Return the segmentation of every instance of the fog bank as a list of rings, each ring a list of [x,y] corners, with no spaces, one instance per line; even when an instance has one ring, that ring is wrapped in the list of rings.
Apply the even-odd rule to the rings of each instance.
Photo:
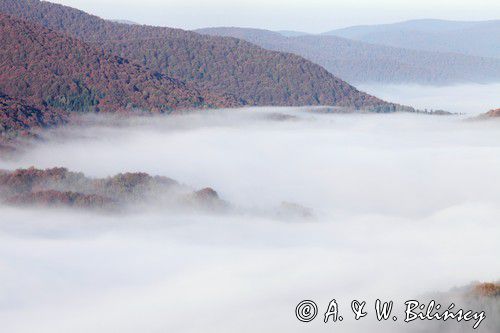
[[[259,108],[252,109],[202,112],[180,116],[135,119],[110,126],[102,125],[61,129],[49,135],[46,141],[14,159],[0,162],[0,168],[12,169],[34,165],[39,168],[62,166],[100,178],[126,171],[140,171],[170,177],[195,188],[213,187],[221,197],[240,209],[226,214],[183,213],[147,208],[122,214],[107,214],[59,209],[22,209],[0,205],[0,321],[7,332],[138,332],[277,332],[326,332],[335,329],[348,332],[404,330],[395,323],[354,322],[349,310],[351,299],[365,299],[370,305],[377,298],[404,301],[431,291],[445,290],[475,281],[496,281],[500,276],[498,264],[500,203],[498,171],[500,167],[500,134],[498,122],[468,122],[462,118],[406,114],[378,115],[344,115],[318,114],[295,108]],[[314,299],[322,308],[335,297],[345,312],[346,320],[333,326],[322,324],[320,316],[310,324],[300,323],[294,316],[295,305],[303,299]],[[300,221],[264,214],[286,201],[312,208],[316,219]],[[403,306],[396,309],[402,317]]]
[[[494,84],[461,84],[445,86],[399,85],[378,85],[360,84],[358,88],[385,100],[412,106],[421,109],[443,109],[450,112],[477,115],[499,107],[500,103],[500,83]]]

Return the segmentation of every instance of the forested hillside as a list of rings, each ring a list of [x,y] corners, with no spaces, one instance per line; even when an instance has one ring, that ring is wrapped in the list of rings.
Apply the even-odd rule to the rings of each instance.
[[[24,102],[9,97],[0,93],[0,144],[7,141],[17,135],[31,135],[33,130],[44,128],[64,123],[67,121],[67,117],[65,113],[60,111],[44,107],[39,108],[29,105]]]
[[[370,109],[376,111],[395,111],[398,106],[384,102],[360,91],[334,76],[322,67],[295,55],[269,51],[244,41],[232,38],[213,37],[176,29],[122,24],[104,20],[72,8],[36,0],[0,0],[0,11],[14,15],[76,37],[119,56],[180,80],[194,84],[202,90],[233,95],[242,103],[253,105],[330,105],[346,106],[356,109]]]
[[[179,108],[203,107],[210,102],[211,98],[206,99],[197,91],[178,81],[161,74],[152,72],[124,59],[94,48],[83,42],[19,19],[0,14],[0,45],[0,90],[11,97],[25,100],[38,107],[45,106],[71,111],[88,112],[110,112],[139,109],[155,112],[163,112]]]
[[[453,53],[428,52],[366,43],[333,36],[319,35],[308,35],[287,37],[275,32],[259,29],[237,28],[209,28],[196,31],[210,35],[235,37],[240,38],[268,49],[277,51],[288,52],[300,55],[324,67],[333,74],[352,83],[409,83],[432,84],[444,84],[470,82],[483,83],[500,81],[500,59],[476,57]]]

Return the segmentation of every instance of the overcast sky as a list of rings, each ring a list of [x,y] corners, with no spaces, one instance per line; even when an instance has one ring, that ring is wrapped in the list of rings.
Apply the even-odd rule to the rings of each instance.
[[[189,29],[218,26],[235,26],[265,28],[275,30],[298,30],[310,32],[321,32],[352,25],[365,24],[387,23],[416,18],[434,18],[460,20],[483,20],[500,18],[500,0],[329,0],[50,0],[87,11],[105,18],[132,20],[139,23],[183,28]]]

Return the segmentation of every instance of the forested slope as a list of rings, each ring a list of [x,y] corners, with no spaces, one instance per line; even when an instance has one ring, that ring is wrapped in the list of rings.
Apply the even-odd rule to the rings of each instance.
[[[48,106],[69,111],[92,112],[110,112],[139,109],[162,112],[180,108],[200,107],[207,104],[207,100],[197,91],[178,81],[161,74],[152,72],[125,59],[94,48],[81,41],[28,22],[10,17],[0,13],[0,46],[0,91],[12,97],[25,100],[36,106]]]
[[[237,28],[209,28],[196,31],[210,35],[237,37],[271,50],[294,53],[319,64],[335,75],[352,83],[399,83],[444,84],[474,82],[483,83],[500,81],[500,59],[469,56],[455,53],[427,52],[367,43],[333,36],[319,35],[310,35],[291,37],[287,37],[275,32],[259,29]]]
[[[393,111],[399,107],[359,91],[345,82],[337,78],[320,66],[295,55],[265,50],[248,42],[232,38],[205,36],[192,32],[176,29],[122,24],[104,20],[72,8],[35,0],[0,0],[0,11],[34,22],[81,39],[114,54],[185,82],[194,84],[202,90],[217,93],[227,93],[235,96],[240,103],[252,105],[329,105],[346,106],[355,109],[371,109],[377,111]]]

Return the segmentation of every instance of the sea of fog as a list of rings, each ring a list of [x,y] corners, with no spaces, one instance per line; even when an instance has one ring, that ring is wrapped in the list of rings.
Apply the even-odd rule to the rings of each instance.
[[[369,316],[373,318],[373,301],[377,298],[397,301],[396,314],[403,316],[402,301],[435,291],[444,291],[476,281],[495,281],[499,279],[500,227],[500,122],[468,121],[462,116],[433,116],[412,114],[358,115],[321,114],[298,108],[259,108],[251,109],[199,112],[187,115],[133,119],[57,130],[18,156],[0,162],[1,169],[35,166],[41,168],[61,166],[99,178],[126,171],[142,171],[175,179],[196,189],[210,186],[237,209],[228,214],[174,213],[157,208],[117,214],[50,209],[0,207],[0,326],[4,332],[326,332],[404,331],[401,321],[383,324],[371,320],[355,322],[349,314],[351,299],[367,300]],[[323,325],[321,315],[309,325],[298,321],[293,313],[299,300],[314,299],[322,312],[332,297],[337,300],[345,321]],[[311,208],[315,217],[304,220],[268,214],[285,200]],[[457,331],[451,322],[449,332]]]
[[[400,103],[422,109],[440,109],[456,113],[472,114],[477,115],[500,107],[500,83],[494,84],[460,84],[445,86],[428,86],[411,84],[409,85],[398,85],[362,84],[357,87],[360,89],[388,101]]]

